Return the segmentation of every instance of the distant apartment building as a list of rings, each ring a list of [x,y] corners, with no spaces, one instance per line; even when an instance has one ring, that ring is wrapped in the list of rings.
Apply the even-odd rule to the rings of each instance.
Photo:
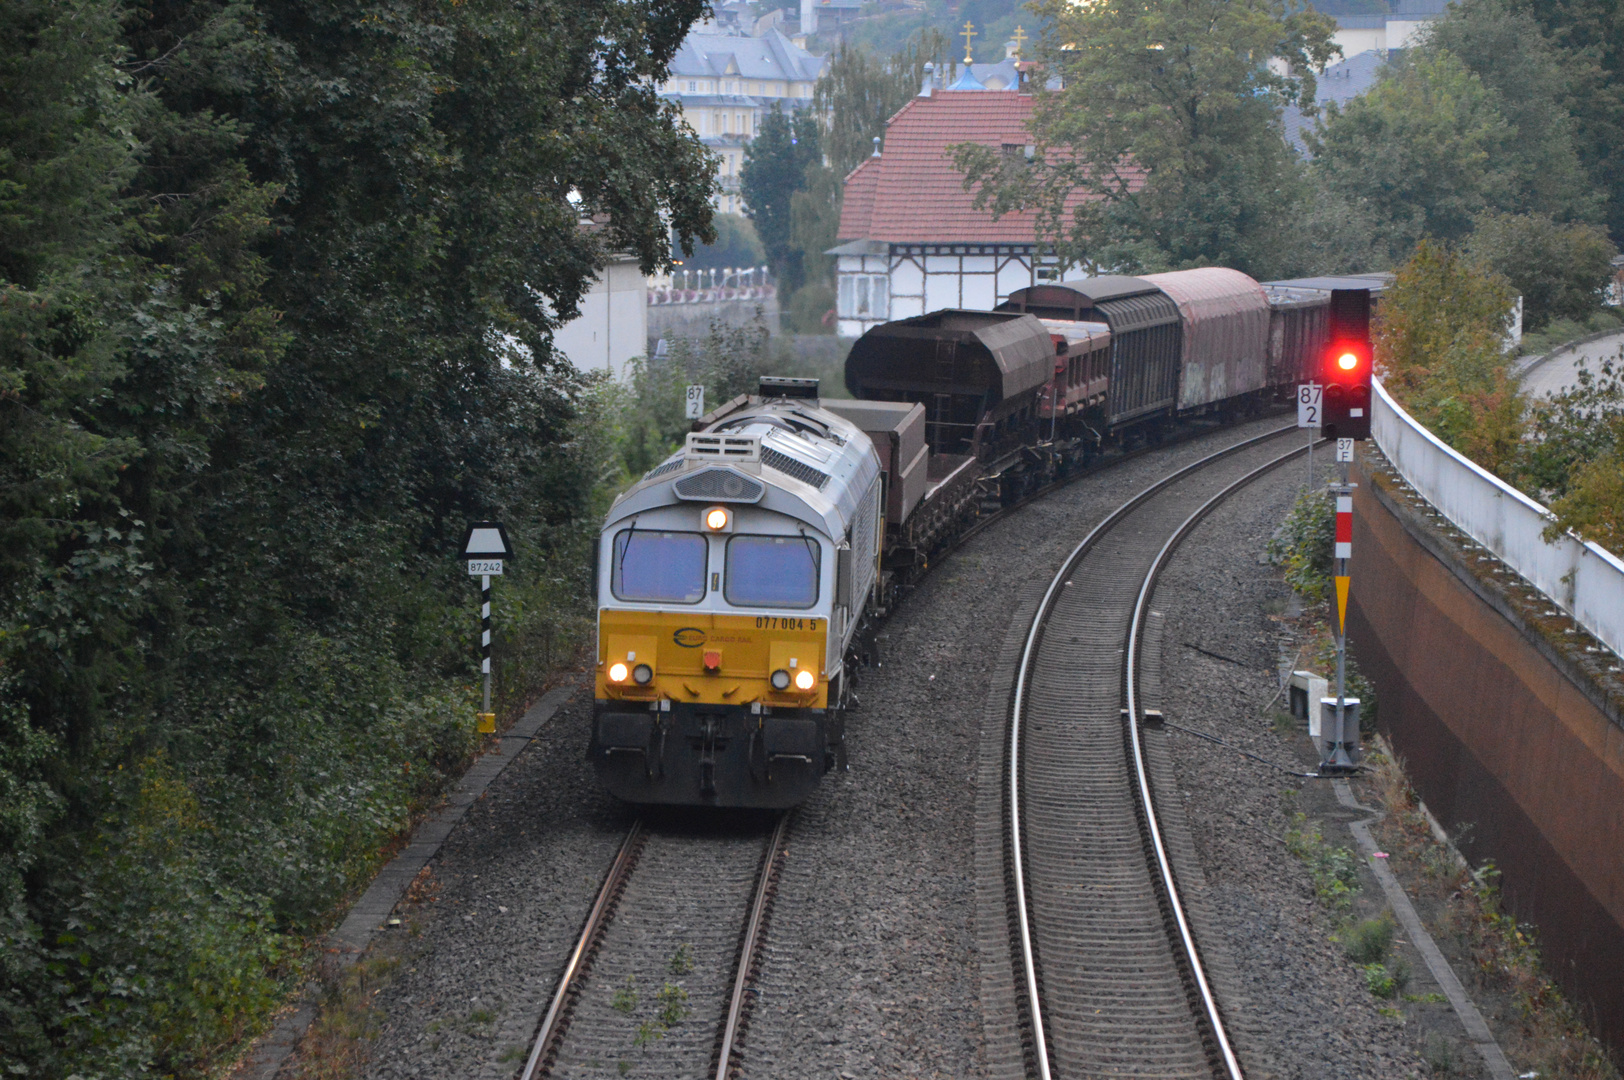
[[[1338,28],[1332,40],[1341,48],[1344,61],[1367,52],[1379,53],[1384,60],[1388,52],[1412,47],[1429,24],[1444,16],[1449,0],[1398,0],[1392,11],[1377,15],[1335,16]]]
[[[745,148],[760,127],[762,116],[776,106],[787,113],[809,104],[816,81],[824,70],[826,59],[808,52],[771,25],[759,36],[748,36],[740,32],[726,32],[716,21],[708,21],[686,38],[672,62],[670,78],[659,88],[662,96],[677,101],[688,124],[720,159],[721,191],[713,204],[722,212],[743,213],[738,181]]]

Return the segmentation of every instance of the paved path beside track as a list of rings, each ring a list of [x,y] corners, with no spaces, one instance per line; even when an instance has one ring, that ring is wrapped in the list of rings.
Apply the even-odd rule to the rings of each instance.
[[[1570,347],[1561,347],[1528,368],[1522,375],[1523,389],[1531,395],[1549,397],[1575,384],[1580,366],[1587,363],[1592,371],[1598,370],[1603,359],[1617,357],[1624,346],[1624,329],[1589,341],[1582,341]]]

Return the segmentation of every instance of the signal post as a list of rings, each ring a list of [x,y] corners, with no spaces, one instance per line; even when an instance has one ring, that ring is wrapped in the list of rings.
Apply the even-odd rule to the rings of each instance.
[[[1372,392],[1373,360],[1369,329],[1370,292],[1365,289],[1331,291],[1329,339],[1322,366],[1325,437],[1335,441],[1340,482],[1329,487],[1335,501],[1334,580],[1336,599],[1335,647],[1336,651],[1336,695],[1321,700],[1321,773],[1354,772],[1360,761],[1360,700],[1346,695],[1346,611],[1349,592],[1352,551],[1352,496],[1355,485],[1349,483],[1349,469],[1353,461],[1356,442],[1369,438]]]
[[[481,733],[495,732],[495,716],[491,706],[491,657],[492,635],[491,602],[491,577],[503,575],[504,560],[513,558],[514,553],[503,523],[491,521],[471,523],[466,529],[459,556],[467,562],[468,574],[481,578],[481,636],[482,710],[476,716],[476,730]]]

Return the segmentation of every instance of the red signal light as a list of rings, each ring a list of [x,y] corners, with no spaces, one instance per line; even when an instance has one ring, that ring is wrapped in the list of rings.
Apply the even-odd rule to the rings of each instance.
[[[1371,355],[1368,343],[1356,341],[1339,341],[1331,344],[1327,350],[1323,376],[1325,382],[1349,385],[1369,382],[1371,370]]]

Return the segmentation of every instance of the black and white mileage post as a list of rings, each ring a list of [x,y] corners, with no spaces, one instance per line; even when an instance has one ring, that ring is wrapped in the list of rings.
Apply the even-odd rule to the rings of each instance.
[[[473,522],[467,527],[459,556],[466,561],[469,575],[481,578],[481,665],[483,685],[482,711],[477,714],[477,731],[481,733],[495,732],[495,716],[491,706],[491,655],[492,633],[491,604],[491,577],[503,575],[504,560],[513,559],[514,553],[503,524],[492,521]]]

